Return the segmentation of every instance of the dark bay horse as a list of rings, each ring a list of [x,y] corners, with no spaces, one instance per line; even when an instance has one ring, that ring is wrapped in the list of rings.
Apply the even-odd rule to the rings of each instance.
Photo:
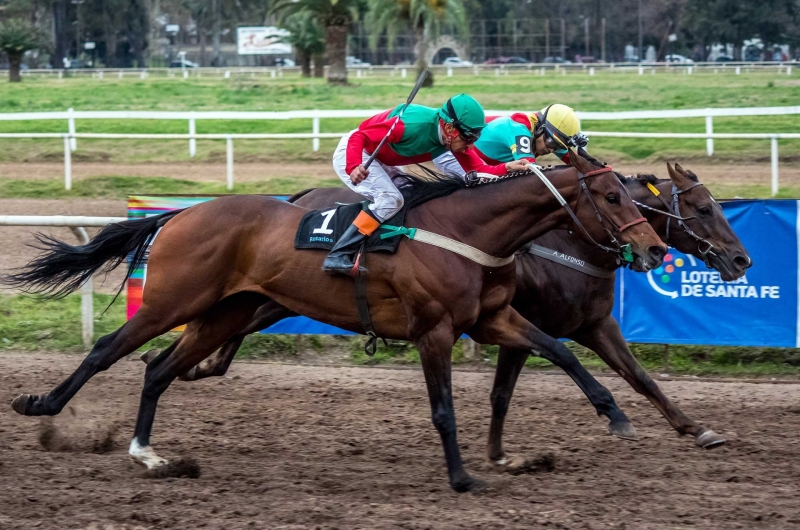
[[[53,240],[41,240],[47,252],[16,274],[6,278],[6,283],[36,291],[65,293],[107,263],[117,264],[132,252],[140,261],[152,237],[158,234],[151,246],[141,308],[126,324],[112,334],[102,337],[76,371],[49,393],[18,396],[11,405],[18,413],[31,416],[57,414],[89,379],[150,340],[184,323],[188,326],[179,339],[148,364],[130,455],[150,469],[167,464],[149,445],[158,399],[174,379],[201,361],[246,326],[266,300],[273,300],[288,310],[347,330],[362,331],[353,296],[352,279],[339,275],[328,275],[320,271],[325,252],[294,250],[294,234],[307,209],[263,196],[227,196],[170,214],[109,225],[85,246],[75,247]],[[458,492],[481,488],[484,483],[466,473],[458,448],[451,385],[451,351],[456,339],[466,332],[482,343],[532,351],[567,369],[582,389],[610,409],[614,399],[579,363],[567,348],[528,322],[510,307],[516,280],[516,266],[485,267],[452,252],[410,240],[400,245],[395,255],[371,255],[367,296],[378,336],[415,342],[420,354],[431,406],[432,420],[442,439],[450,484]],[[408,209],[406,224],[463,242],[493,256],[510,257],[526,243],[551,230],[573,226],[570,216],[538,178],[521,176],[488,187],[468,188],[453,180],[421,185],[419,197],[436,199]],[[613,172],[573,155],[572,164],[548,171],[547,177],[575,212],[592,239],[608,245],[613,237],[630,245],[644,268],[659,266],[667,249],[642,216]]]
[[[520,314],[550,336],[570,338],[594,351],[638,392],[647,397],[680,435],[691,434],[699,447],[709,448],[723,444],[725,439],[717,433],[694,422],[669,400],[636,361],[611,314],[614,303],[615,276],[595,277],[527,252],[517,255],[517,286],[512,305]],[[700,185],[696,175],[676,164],[674,168],[667,164],[669,179],[661,180],[649,175],[625,179],[625,184],[634,200],[644,205],[641,210],[664,242],[684,253],[694,255],[719,271],[723,280],[731,281],[741,277],[752,262],[707,188]],[[492,396],[492,418],[489,455],[493,461],[503,463],[511,462],[502,449],[502,427],[517,378],[529,353],[501,348]],[[181,376],[184,381],[224,375],[245,336],[258,331],[295,314],[272,301],[259,309],[252,322],[211,357]],[[535,244],[578,258],[612,273],[619,266],[615,258],[563,230],[556,230],[534,240]],[[360,196],[345,188],[324,188],[302,192],[289,200],[308,208],[324,208],[336,202],[356,202]],[[608,412],[597,402],[598,411],[612,419],[609,430],[621,438],[636,439],[636,431],[621,412]],[[673,209],[674,196],[681,216],[694,219],[686,221],[689,230],[682,229],[675,219],[654,211],[665,212]],[[667,200],[663,203],[648,187],[649,183]]]

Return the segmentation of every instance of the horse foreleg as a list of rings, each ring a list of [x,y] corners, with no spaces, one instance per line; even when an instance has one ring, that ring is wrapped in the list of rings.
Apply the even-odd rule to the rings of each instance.
[[[576,341],[597,353],[601,358],[639,393],[645,396],[662,414],[676,431],[681,435],[688,434],[694,436],[696,445],[705,448],[712,448],[725,444],[725,438],[711,430],[698,424],[687,416],[664,395],[656,384],[639,364],[629,349],[616,320],[609,315],[598,324],[588,329],[581,329],[574,337]]]
[[[480,319],[470,331],[470,335],[481,343],[498,345],[504,347],[528,351],[546,359],[566,372],[583,392],[599,414],[605,416],[610,420],[609,429],[614,435],[627,439],[637,439],[636,432],[626,415],[618,407],[611,393],[594,378],[580,363],[573,353],[560,342],[546,334],[519,315],[516,310],[508,306],[494,315]]]
[[[493,388],[491,394],[492,415],[490,427],[488,451],[488,456],[491,461],[501,465],[508,465],[509,460],[502,447],[502,437],[505,418],[518,377],[529,355],[529,350],[515,350],[507,348],[500,348]]]
[[[451,358],[454,341],[454,333],[452,327],[441,322],[438,326],[415,341],[420,353],[421,362],[425,377],[431,407],[432,421],[441,438],[446,460],[450,485],[456,492],[477,491],[485,488],[485,482],[471,477],[464,468],[457,441],[457,428],[452,395],[451,372]]]
[[[185,372],[216,349],[251,320],[255,311],[263,302],[263,296],[251,293],[241,293],[222,300],[210,308],[206,313],[188,324],[186,329],[176,343],[153,359],[147,366],[133,440],[130,446],[129,453],[134,460],[150,469],[164,465],[168,462],[157,455],[150,446],[150,436],[159,398],[177,376]]]

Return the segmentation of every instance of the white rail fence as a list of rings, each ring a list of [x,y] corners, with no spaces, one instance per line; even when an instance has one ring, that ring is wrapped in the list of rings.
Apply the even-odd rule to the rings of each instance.
[[[117,139],[124,140],[147,139],[164,140],[173,139],[188,140],[190,157],[196,156],[196,140],[226,140],[226,180],[228,189],[232,191],[234,184],[234,157],[233,140],[312,139],[312,150],[319,151],[322,138],[339,138],[345,133],[320,133],[321,119],[363,119],[379,113],[382,109],[360,110],[312,110],[277,112],[216,111],[206,112],[112,111],[76,111],[69,109],[65,112],[8,113],[0,115],[0,121],[65,120],[67,133],[0,133],[0,138],[21,139],[62,138],[64,142],[64,164],[65,188],[70,191],[72,184],[72,171],[71,152],[77,150],[77,139]],[[581,122],[597,121],[705,118],[706,133],[650,133],[638,132],[586,131],[587,135],[599,137],[639,138],[706,139],[707,156],[714,156],[714,139],[737,139],[770,140],[772,195],[777,194],[779,186],[778,139],[800,139],[800,133],[714,133],[713,121],[715,117],[738,117],[800,114],[800,105],[787,107],[723,108],[613,112],[578,112]],[[197,120],[243,120],[258,121],[311,119],[311,133],[282,133],[196,134]],[[179,120],[187,122],[188,134],[77,133],[76,120]],[[486,110],[488,116],[507,116],[519,111],[503,110]]]
[[[76,216],[0,216],[0,226],[36,226],[69,227],[82,246],[90,242],[85,227],[102,227],[112,223],[128,220],[124,217],[98,217]],[[80,287],[81,298],[82,338],[84,346],[91,347],[94,343],[93,281],[91,277]]]
[[[740,75],[744,73],[761,72],[791,76],[798,64],[794,62],[741,62],[719,62],[679,63],[569,63],[478,64],[469,66],[428,65],[435,74],[449,77],[466,75],[479,76],[483,75],[504,76],[512,74],[523,74],[539,76],[552,75],[571,75],[580,74],[593,76],[599,73],[653,75],[657,73],[689,75],[703,72],[707,73]],[[288,76],[300,76],[300,67],[276,67],[237,66],[231,67],[175,68],[159,67],[139,69],[100,68],[94,69],[32,69],[20,71],[23,77],[45,77],[61,79],[69,77],[86,77],[100,80],[109,79],[147,79],[153,77],[177,79],[204,78],[208,79],[259,78],[279,79]],[[416,71],[415,66],[403,65],[348,66],[348,75],[357,79],[379,76],[406,78],[413,77]]]

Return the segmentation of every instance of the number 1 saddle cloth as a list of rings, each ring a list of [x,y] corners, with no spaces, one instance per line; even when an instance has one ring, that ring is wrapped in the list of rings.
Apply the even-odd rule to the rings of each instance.
[[[307,212],[302,218],[295,236],[295,249],[315,249],[330,250],[363,208],[367,208],[368,202],[336,206]],[[391,253],[395,252],[402,238],[402,234],[395,234],[381,239],[381,235],[389,235],[389,231],[379,228],[367,239],[366,252],[374,252],[379,251]],[[394,216],[383,223],[395,227],[403,227],[406,211],[404,207]]]

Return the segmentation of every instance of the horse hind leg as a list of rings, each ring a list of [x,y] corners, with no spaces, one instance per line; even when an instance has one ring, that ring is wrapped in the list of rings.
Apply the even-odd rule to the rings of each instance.
[[[189,324],[182,335],[171,347],[160,354],[147,365],[145,377],[135,429],[129,452],[134,461],[150,469],[161,467],[167,464],[167,460],[158,456],[150,446],[150,437],[158,401],[161,395],[177,377],[193,367],[245,326],[249,322],[257,308],[263,303],[264,297],[253,293],[242,293],[227,298],[216,304],[203,315]]]
[[[246,336],[266,328],[282,320],[297,315],[274,301],[269,301],[261,306],[256,312],[253,318],[245,327],[223,344],[221,348],[177,378],[183,381],[194,381],[209,377],[222,376],[226,374],[242,343]],[[141,356],[142,361],[148,364],[158,355],[158,350],[151,350]]]
[[[137,349],[148,341],[182,323],[174,318],[170,319],[168,315],[158,314],[143,307],[133,318],[116,331],[99,339],[91,351],[76,370],[54,389],[48,393],[36,395],[22,394],[12,401],[12,408],[20,414],[30,416],[57,415],[90,378],[99,372],[106,370],[119,360]]]

